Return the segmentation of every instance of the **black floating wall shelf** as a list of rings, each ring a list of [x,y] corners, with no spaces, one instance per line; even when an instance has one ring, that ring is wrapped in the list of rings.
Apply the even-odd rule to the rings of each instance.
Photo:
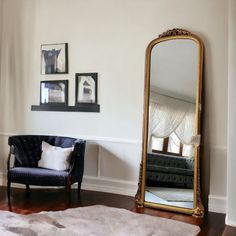
[[[31,107],[31,111],[49,111],[66,112],[100,112],[100,105],[98,104],[81,104],[79,105],[74,106],[60,105],[32,105]]]

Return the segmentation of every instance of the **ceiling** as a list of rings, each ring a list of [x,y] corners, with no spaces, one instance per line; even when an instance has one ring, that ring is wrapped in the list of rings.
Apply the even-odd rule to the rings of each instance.
[[[198,46],[195,41],[188,39],[176,39],[162,42],[154,46],[151,53],[151,91],[192,102],[195,102],[196,94],[197,77],[198,61]]]

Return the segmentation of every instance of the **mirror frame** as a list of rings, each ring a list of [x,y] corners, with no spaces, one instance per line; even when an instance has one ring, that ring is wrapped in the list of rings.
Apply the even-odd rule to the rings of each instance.
[[[198,46],[198,65],[196,93],[196,110],[195,127],[196,135],[200,135],[201,139],[201,121],[202,99],[202,84],[203,62],[203,53],[204,47],[201,39],[197,36],[186,30],[176,28],[165,32],[158,37],[150,42],[146,50],[145,63],[145,75],[144,98],[143,128],[142,151],[142,160],[140,166],[138,189],[137,193],[135,197],[137,207],[149,207],[164,210],[178,212],[192,215],[196,217],[204,217],[204,208],[201,200],[200,181],[200,155],[199,157],[200,149],[200,144],[195,146],[194,163],[194,206],[192,209],[166,205],[163,205],[158,203],[146,202],[145,199],[146,165],[147,155],[148,135],[149,105],[150,81],[150,72],[151,52],[153,47],[157,44],[165,41],[179,39],[188,39],[192,40],[196,42]]]

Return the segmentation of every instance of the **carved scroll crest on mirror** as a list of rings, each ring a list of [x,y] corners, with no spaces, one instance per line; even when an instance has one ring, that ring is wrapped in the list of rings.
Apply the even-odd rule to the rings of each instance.
[[[201,201],[200,182],[200,156],[201,129],[200,125],[202,101],[201,102],[202,90],[203,45],[199,37],[183,29],[173,29],[165,32],[149,43],[146,51],[145,78],[145,97],[144,106],[143,129],[142,160],[140,167],[140,172],[138,188],[136,196],[136,203],[138,207],[151,207],[164,210],[180,212],[193,215],[197,217],[203,217],[204,213],[204,208]]]

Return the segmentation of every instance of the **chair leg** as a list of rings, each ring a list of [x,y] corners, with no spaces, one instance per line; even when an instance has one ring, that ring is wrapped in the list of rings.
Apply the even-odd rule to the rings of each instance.
[[[71,191],[71,185],[66,185],[66,192],[70,193]]]
[[[26,187],[27,195],[30,195],[30,189],[29,184],[26,184]]]
[[[81,182],[78,182],[78,198],[80,198],[80,194],[81,186]]]
[[[10,194],[11,183],[8,179],[7,186],[7,192],[8,204],[10,207],[11,203]]]

